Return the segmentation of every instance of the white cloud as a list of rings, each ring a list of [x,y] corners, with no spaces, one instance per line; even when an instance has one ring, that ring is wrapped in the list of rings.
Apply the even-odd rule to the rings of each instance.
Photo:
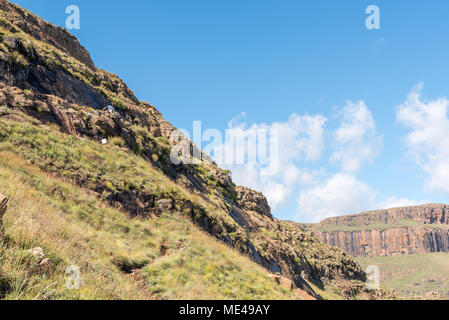
[[[348,101],[341,113],[341,122],[340,127],[334,132],[335,150],[331,158],[331,162],[341,162],[341,167],[343,172],[353,173],[358,172],[363,162],[372,161],[379,153],[382,147],[382,142],[381,137],[377,134],[375,122],[370,111],[362,100],[357,103]]]
[[[380,202],[376,207],[375,209],[384,209],[395,208],[411,206],[415,206],[426,203],[426,201],[418,201],[412,200],[405,198],[399,198],[394,196]]]
[[[223,164],[223,167],[232,171],[234,181],[240,185],[244,185],[263,192],[267,197],[274,212],[280,206],[289,204],[292,198],[296,198],[298,219],[318,222],[328,217],[357,213],[368,210],[401,206],[416,205],[422,203],[405,198],[391,197],[382,201],[377,200],[377,192],[366,183],[358,179],[357,174],[364,164],[373,161],[382,149],[382,139],[378,132],[371,112],[363,100],[356,103],[348,101],[338,114],[340,123],[336,130],[327,136],[325,126],[328,120],[322,115],[315,116],[292,114],[287,121],[268,124],[249,124],[244,113],[229,122],[229,128],[239,136],[254,136],[260,130],[273,130],[278,133],[277,148],[277,170],[269,175],[260,174],[265,166],[257,161],[250,161],[243,164]],[[441,132],[441,124],[436,124],[440,129],[432,129],[425,127],[429,124],[421,122],[423,115],[417,115],[416,106],[420,100],[412,93],[407,103],[401,106],[398,117],[402,123],[407,118],[407,123],[417,130],[431,130],[423,136],[436,137],[441,140],[449,134],[449,130]],[[430,144],[429,139],[422,140],[422,133],[417,134],[413,132],[409,137],[409,145],[415,147],[424,144],[426,150],[430,147],[437,150],[438,144]],[[236,153],[248,155],[256,152],[261,141],[250,138],[244,146],[237,148]],[[333,173],[323,169],[322,165],[330,161],[341,165],[338,171]],[[325,136],[332,138],[329,153],[325,153]],[[234,146],[227,141],[219,147],[226,153]],[[445,125],[449,129],[449,122],[445,116]],[[437,151],[433,153],[438,155],[447,154]],[[422,166],[427,168],[430,160]],[[329,155],[329,158],[323,158],[323,154]],[[422,154],[417,153],[418,158],[422,158]],[[449,163],[447,169],[449,177]],[[442,165],[446,162],[438,162]],[[446,170],[443,166],[441,170]]]
[[[232,171],[234,181],[240,185],[244,185],[263,192],[267,197],[272,208],[274,211],[280,205],[288,203],[295,187],[299,185],[307,185],[314,182],[315,176],[319,174],[319,170],[309,170],[298,165],[299,162],[306,163],[320,159],[324,147],[323,132],[327,119],[320,115],[313,116],[292,114],[286,122],[275,122],[271,124],[254,124],[250,125],[244,120],[247,114],[243,114],[229,122],[229,129],[239,136],[255,136],[260,130],[264,130],[277,132],[278,136],[276,149],[277,151],[276,170],[267,175],[261,172],[266,166],[258,162],[250,162],[242,164],[223,164],[223,167]],[[259,147],[260,141],[253,139],[249,139],[245,146],[236,149],[228,140],[221,148],[228,154],[233,147],[235,154],[246,154],[251,153],[256,154]]]
[[[374,192],[368,185],[358,180],[353,174],[337,173],[321,184],[315,187],[301,190],[300,194],[297,200],[299,207],[299,211],[304,213],[311,221],[318,222],[328,217],[339,216],[345,214],[351,214],[367,210],[374,203]]]
[[[429,176],[426,185],[426,189],[440,191],[449,195],[449,120],[448,116],[449,100],[445,98],[441,98],[426,102],[421,98],[421,93],[423,88],[423,84],[419,84],[413,88],[405,102],[397,108],[397,122],[411,129],[406,139],[409,152],[414,155],[417,162],[421,167]]]
[[[340,163],[341,171],[329,177],[318,185],[302,189],[297,199],[299,215],[304,215],[316,222],[328,217],[357,213],[371,208],[374,204],[375,192],[365,183],[357,179],[356,174],[364,163],[372,161],[380,152],[383,143],[377,132],[375,122],[369,109],[363,101],[356,103],[348,101],[345,107],[339,112],[340,120],[340,127],[332,134],[334,151],[331,156],[330,161]]]

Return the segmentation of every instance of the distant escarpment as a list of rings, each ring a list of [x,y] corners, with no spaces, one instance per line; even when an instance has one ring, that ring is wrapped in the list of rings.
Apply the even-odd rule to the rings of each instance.
[[[444,204],[429,204],[425,205],[372,211],[359,214],[330,218],[316,224],[303,226],[314,236],[324,243],[339,247],[352,256],[387,256],[407,254],[419,254],[437,252],[449,252],[449,227],[448,206]]]

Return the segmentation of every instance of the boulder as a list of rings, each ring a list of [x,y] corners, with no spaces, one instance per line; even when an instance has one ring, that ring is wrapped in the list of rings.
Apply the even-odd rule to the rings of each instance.
[[[43,260],[45,259],[45,255],[44,251],[41,247],[38,247],[34,248],[29,250],[29,251],[35,258],[39,260]]]
[[[19,43],[17,39],[12,37],[5,37],[4,36],[3,41],[6,45],[6,46],[12,50],[17,50],[19,47]]]
[[[296,288],[294,284],[291,280],[288,279],[275,274],[268,274],[268,277],[274,281],[283,288],[289,291],[293,291]]]
[[[174,205],[174,201],[171,199],[161,199],[157,201],[156,208],[155,208],[157,213],[160,214],[173,211]]]
[[[4,234],[3,219],[3,217],[7,209],[8,198],[7,198],[1,194],[0,195],[0,239],[3,238]]]
[[[45,258],[39,263],[38,268],[43,272],[47,272],[51,271],[52,265],[52,263],[50,259],[49,258]]]

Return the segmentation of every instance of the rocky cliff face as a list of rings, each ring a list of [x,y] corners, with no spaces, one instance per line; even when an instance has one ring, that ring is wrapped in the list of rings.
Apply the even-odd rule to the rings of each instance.
[[[291,224],[273,218],[266,199],[262,194],[234,184],[229,173],[220,169],[206,154],[198,152],[203,161],[198,166],[182,162],[176,165],[170,161],[170,151],[175,141],[169,141],[174,127],[162,117],[155,107],[146,102],[139,101],[118,76],[96,68],[87,52],[74,37],[64,30],[48,23],[29,12],[5,0],[0,0],[0,141],[8,148],[48,172],[63,176],[81,186],[95,192],[100,198],[125,211],[132,217],[149,218],[162,213],[181,212],[210,234],[249,257],[272,272],[281,274],[313,296],[317,296],[309,282],[323,289],[333,283],[345,283],[343,296],[351,297],[365,290],[360,284],[366,277],[360,266],[340,249],[323,244]],[[91,155],[77,154],[75,158],[65,153],[55,137],[50,137],[53,148],[45,152],[33,135],[41,132],[36,128],[45,128],[45,133],[56,129],[66,134],[99,142],[105,138],[121,150],[125,149],[151,164],[172,180],[172,187],[160,191],[157,183],[126,181],[101,167],[84,166],[78,160],[84,157],[94,160],[101,159],[101,155]],[[180,137],[192,150],[197,147],[186,138]],[[357,283],[357,289],[347,290],[348,284]],[[36,130],[20,124],[34,125]],[[181,190],[187,190],[191,196],[187,196]],[[104,108],[112,104],[113,110]]]
[[[22,30],[36,39],[45,42],[78,60],[90,68],[94,69],[95,67],[88,51],[80,45],[76,37],[67,32],[63,28],[54,26],[44,21],[30,12],[18,6],[6,1],[0,1],[0,10],[2,11],[2,15],[0,19],[0,25],[13,32],[18,28]]]
[[[267,217],[272,218],[271,209],[266,198],[262,193],[243,187],[236,187],[237,198],[238,202],[242,209],[249,211],[256,212],[262,215]]]
[[[428,205],[373,211],[354,215],[331,218],[324,220],[320,224],[307,227],[319,240],[331,245],[337,246],[353,256],[387,256],[405,254],[416,254],[436,252],[449,252],[449,233],[448,206],[443,204],[430,204]]]
[[[353,256],[387,256],[405,254],[418,254],[436,252],[449,252],[449,233],[447,229],[420,228],[402,227],[400,228],[392,228],[384,230],[337,231],[329,232],[322,232],[312,233],[321,241],[330,245],[336,246]]]

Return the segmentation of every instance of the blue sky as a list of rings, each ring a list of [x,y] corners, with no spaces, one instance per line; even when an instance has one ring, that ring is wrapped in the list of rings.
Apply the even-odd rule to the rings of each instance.
[[[226,0],[158,1],[16,0],[15,2],[57,25],[65,26],[65,7],[74,4],[80,7],[81,15],[81,29],[71,31],[90,52],[97,66],[117,74],[124,80],[140,99],[153,103],[175,127],[192,130],[192,121],[200,120],[204,129],[213,128],[223,130],[229,126],[229,121],[245,111],[246,117],[236,121],[245,131],[263,126],[287,129],[282,154],[290,154],[281,164],[283,170],[277,177],[267,178],[248,174],[248,168],[228,167],[234,170],[234,179],[263,191],[268,196],[276,217],[301,221],[316,221],[331,215],[355,213],[362,210],[425,202],[446,202],[449,194],[449,169],[445,168],[449,150],[443,141],[449,131],[445,96],[449,95],[449,20],[449,2],[445,0],[421,1],[402,0],[390,1],[331,0],[297,1]],[[365,8],[372,3],[380,8],[380,30],[368,30],[365,26]],[[316,149],[313,157],[300,149],[308,144]],[[307,128],[312,121],[320,128]],[[362,157],[353,150],[366,151]],[[358,165],[351,167],[354,157]]]

